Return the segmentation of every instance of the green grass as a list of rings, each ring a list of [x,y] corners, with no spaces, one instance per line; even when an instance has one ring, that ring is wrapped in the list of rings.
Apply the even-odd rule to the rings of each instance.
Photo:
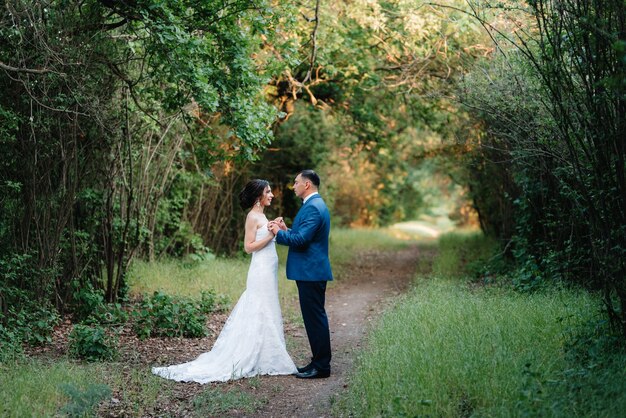
[[[482,233],[474,231],[468,232],[459,232],[442,235],[439,240],[439,254],[433,264],[433,274],[437,276],[448,277],[462,277],[470,273],[473,263],[490,260],[499,250],[498,244],[495,240],[485,237]]]
[[[70,363],[62,362],[47,366],[33,362],[25,364],[9,363],[0,365],[0,415],[8,417],[51,416],[68,402],[68,398],[62,393],[61,384],[85,385],[89,382],[88,375]]]
[[[93,368],[87,368],[65,361],[48,364],[36,361],[28,361],[24,363],[9,363],[0,365],[0,415],[4,417],[53,417],[64,408],[67,410],[76,405],[76,397],[70,395],[76,392],[90,393],[90,389],[98,382],[103,382],[94,373]],[[83,409],[86,413],[100,401],[100,396],[91,396],[93,402],[85,402]]]
[[[595,309],[592,299],[582,293],[560,291],[553,294],[521,295],[508,292],[471,292],[452,281],[432,278],[421,282],[401,304],[385,315],[369,340],[369,349],[359,360],[351,385],[352,389],[345,405],[355,416],[386,416],[423,415],[455,417],[472,413],[478,416],[509,416],[516,411],[525,387],[526,372],[537,373],[542,381],[555,377],[566,365],[562,354],[564,329],[570,321],[585,321]]]
[[[152,409],[159,393],[163,391],[162,379],[153,376],[148,368],[135,369],[115,363],[78,363],[60,359],[53,362],[35,359],[28,359],[17,362],[0,364],[0,417],[45,417],[70,416],[93,416],[100,402],[110,400],[112,396],[122,399],[125,406],[126,416],[143,416]]]
[[[443,259],[455,266],[448,277],[440,275],[420,278],[412,291],[391,310],[384,315],[369,336],[367,348],[357,360],[347,393],[341,397],[334,410],[336,415],[367,417],[390,416],[485,417],[534,416],[593,416],[604,417],[621,416],[626,408],[626,354],[596,351],[596,356],[582,359],[572,355],[571,341],[597,319],[598,300],[584,291],[555,289],[533,294],[521,294],[502,287],[482,288],[458,280],[458,268],[491,252],[490,244],[475,234],[446,238],[442,242],[439,272],[446,267]],[[578,353],[589,353],[586,344],[581,344]],[[467,250],[472,244],[478,253]]]
[[[239,414],[244,413],[250,414],[255,412],[258,408],[267,403],[267,399],[258,399],[253,396],[242,389],[238,387],[227,390],[217,387],[210,387],[198,395],[192,401],[194,409],[195,415],[199,417],[214,416],[218,416],[233,410],[237,410]]]

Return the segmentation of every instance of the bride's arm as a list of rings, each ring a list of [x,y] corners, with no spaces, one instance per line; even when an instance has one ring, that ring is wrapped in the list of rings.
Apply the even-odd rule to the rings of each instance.
[[[249,215],[246,219],[245,227],[244,244],[244,248],[245,252],[249,254],[259,250],[266,246],[274,237],[274,234],[270,232],[267,236],[260,240],[256,242],[256,233],[258,228],[262,225],[258,218]]]

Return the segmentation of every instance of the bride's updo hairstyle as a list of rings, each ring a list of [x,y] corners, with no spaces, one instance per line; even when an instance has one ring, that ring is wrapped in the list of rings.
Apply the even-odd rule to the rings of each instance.
[[[241,191],[239,195],[240,206],[245,210],[251,208],[255,203],[263,194],[266,187],[269,186],[269,182],[265,180],[259,179],[255,179],[248,182]]]

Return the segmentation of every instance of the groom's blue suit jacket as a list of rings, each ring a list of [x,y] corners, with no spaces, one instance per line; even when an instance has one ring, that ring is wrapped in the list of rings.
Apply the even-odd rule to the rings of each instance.
[[[329,258],[329,247],[330,217],[329,212],[321,196],[317,194],[310,197],[300,209],[293,222],[292,229],[285,231],[278,231],[276,238],[276,243],[289,246],[286,270],[287,278],[292,280],[307,281],[329,281],[333,279]]]

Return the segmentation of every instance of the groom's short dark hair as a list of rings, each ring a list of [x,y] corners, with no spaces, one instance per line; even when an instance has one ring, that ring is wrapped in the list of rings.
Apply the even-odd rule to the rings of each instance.
[[[313,170],[309,169],[305,169],[300,172],[300,176],[309,180],[314,184],[316,188],[319,188],[320,184],[320,179],[316,172]]]

